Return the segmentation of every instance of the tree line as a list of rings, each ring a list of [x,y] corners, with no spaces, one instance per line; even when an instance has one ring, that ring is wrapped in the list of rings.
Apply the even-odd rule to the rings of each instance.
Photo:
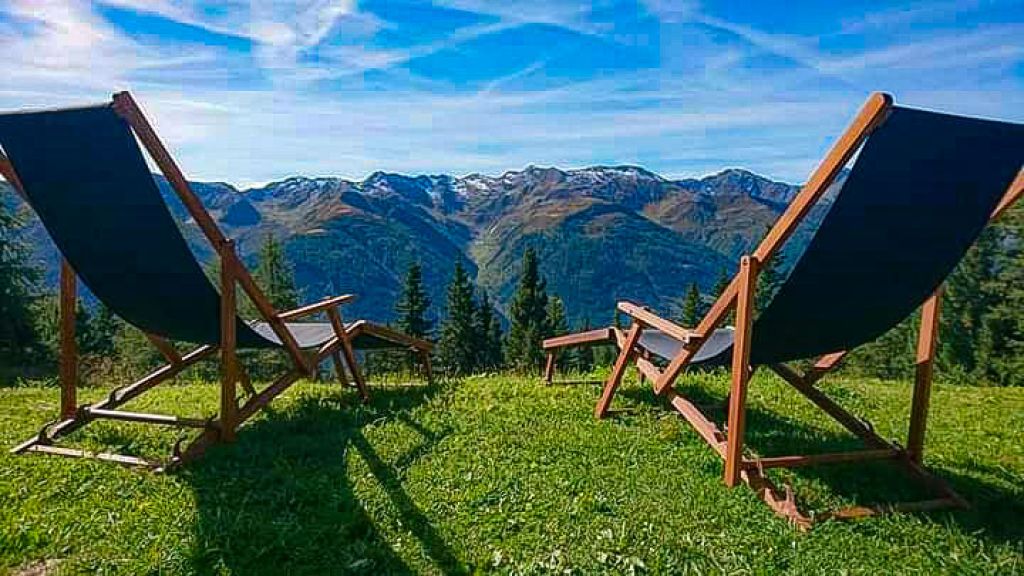
[[[1024,204],[1017,204],[986,228],[945,283],[941,307],[939,339],[936,354],[936,368],[938,375],[948,381],[966,384],[1024,386]],[[888,379],[913,377],[920,313],[919,309],[894,328],[874,341],[855,350],[844,362],[842,369],[855,374]],[[675,317],[683,326],[694,327],[732,279],[723,269],[710,293],[703,295],[695,282],[689,285],[675,307]],[[763,309],[784,280],[788,266],[783,253],[778,253],[764,265],[759,275],[755,296],[755,309]]]
[[[421,266],[417,263],[410,264],[401,293],[395,307],[396,327],[409,335],[428,340],[436,340],[436,363],[446,375],[463,376],[476,373],[509,370],[525,374],[538,372],[543,362],[542,340],[549,337],[569,333],[564,304],[560,298],[547,293],[546,281],[540,274],[537,253],[529,247],[523,254],[518,283],[508,309],[507,332],[503,328],[502,318],[486,290],[478,290],[461,262],[456,262],[446,293],[443,314],[437,327],[430,315],[431,303],[423,284]],[[567,365],[572,369],[589,370],[593,362],[586,354],[573,356]]]
[[[446,374],[457,376],[504,370],[526,373],[538,372],[543,362],[542,339],[592,327],[587,319],[570,328],[562,299],[548,292],[535,251],[527,248],[522,257],[517,285],[504,315],[500,313],[488,291],[477,288],[462,262],[456,263],[442,304],[434,307],[424,286],[421,266],[413,262],[406,271],[402,291],[394,306],[395,327],[408,334],[436,342],[435,365]],[[963,383],[1024,386],[1024,206],[1017,206],[988,227],[945,284],[937,360],[938,374]],[[43,378],[56,364],[59,338],[57,294],[42,289],[41,272],[31,264],[31,249],[19,233],[22,222],[5,201],[0,201],[0,381],[23,374]],[[91,306],[80,305],[76,313],[76,332],[86,370],[105,372],[117,367],[135,371],[160,360],[143,335],[98,303]],[[843,368],[856,373],[885,378],[912,377],[918,318],[917,312],[888,333],[851,354]],[[278,309],[296,307],[301,300],[291,267],[279,242],[267,235],[257,255],[254,277]],[[695,282],[681,288],[682,297],[667,312],[683,326],[695,326],[731,278],[723,269],[713,287],[705,294]],[[763,309],[785,276],[786,264],[781,253],[764,265],[759,276],[755,305]],[[569,350],[559,363],[566,369],[582,371],[610,363],[616,354],[611,348]],[[273,371],[281,360],[259,351],[248,356],[256,377],[264,370]],[[372,361],[376,370],[393,370],[410,361],[396,356]],[[244,313],[253,314],[245,298],[238,298]],[[623,321],[614,313],[613,322],[621,327]]]

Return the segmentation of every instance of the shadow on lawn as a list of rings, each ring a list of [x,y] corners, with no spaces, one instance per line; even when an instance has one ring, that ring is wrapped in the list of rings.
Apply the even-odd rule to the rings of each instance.
[[[799,505],[821,512],[835,508],[837,503],[867,505],[935,498],[935,494],[913,479],[897,463],[882,461],[868,461],[857,463],[828,464],[785,470],[773,470],[770,474],[778,483],[787,482],[793,484]],[[1014,480],[998,469],[971,464],[972,475],[948,468],[928,467],[931,472],[948,484],[972,505],[969,510],[943,510],[918,514],[942,523],[955,523],[966,533],[975,533],[988,540],[1001,543],[1019,543],[1024,540],[1024,496],[1007,487],[1014,485]],[[748,405],[746,439],[747,448],[762,456],[839,452],[863,448],[863,443],[853,435],[840,433],[807,424],[778,413]],[[712,394],[702,388],[692,386],[678,390],[702,408],[712,420],[721,424],[726,420],[726,398]],[[658,402],[650,388],[631,387],[620,393],[636,402]],[[795,401],[803,401],[794,391]]]
[[[413,571],[382,536],[353,489],[346,462],[349,451],[364,462],[375,482],[397,511],[402,528],[412,533],[434,566],[446,573],[462,573],[466,571],[431,523],[404,490],[397,470],[405,468],[428,451],[440,438],[410,417],[410,411],[438,392],[439,386],[374,389],[370,406],[358,407],[350,394],[330,398],[305,397],[281,410],[270,410],[265,418],[242,430],[234,446],[216,448],[180,474],[194,489],[198,514],[192,561],[197,572],[217,572],[227,568],[233,574],[330,573],[409,573]],[[369,423],[394,418],[417,432],[424,441],[392,465],[382,459],[362,432]]]

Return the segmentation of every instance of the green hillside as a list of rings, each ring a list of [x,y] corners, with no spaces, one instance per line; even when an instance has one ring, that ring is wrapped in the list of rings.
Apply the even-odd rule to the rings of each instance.
[[[575,322],[585,318],[604,321],[612,314],[615,298],[630,298],[662,310],[670,310],[691,282],[708,291],[723,268],[731,271],[736,255],[751,249],[797,188],[739,170],[729,170],[701,179],[669,180],[635,166],[596,167],[567,171],[532,167],[494,177],[406,176],[379,172],[358,183],[335,178],[293,178],[242,192],[224,183],[193,183],[193,189],[228,235],[236,239],[244,258],[250,262],[268,233],[281,241],[296,270],[296,279],[307,300],[345,291],[361,295],[351,312],[375,320],[389,321],[402,275],[413,260],[423,264],[425,284],[439,318],[445,288],[457,260],[464,262],[479,284],[494,294],[499,312],[506,312],[522,251],[534,245],[554,292],[565,296],[569,320]],[[56,285],[57,255],[31,211],[17,203],[6,184],[0,183],[5,200],[20,207],[29,222],[23,233],[33,247],[48,285]],[[211,250],[166,182],[158,176],[156,181],[196,255],[206,262],[212,258]]]

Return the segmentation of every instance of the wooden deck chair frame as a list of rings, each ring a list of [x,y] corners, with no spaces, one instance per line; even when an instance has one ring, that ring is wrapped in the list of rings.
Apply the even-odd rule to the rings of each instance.
[[[319,302],[282,312],[276,310],[239,259],[234,242],[224,235],[202,203],[130,94],[123,92],[113,95],[113,108],[129,125],[213,248],[219,260],[221,342],[219,346],[203,345],[182,355],[167,339],[146,333],[148,339],[167,362],[135,382],[112,391],[106,399],[90,405],[79,405],[77,401],[77,350],[75,338],[75,312],[77,301],[77,276],[67,260],[62,259],[59,283],[59,380],[61,393],[59,419],[44,426],[38,434],[12,449],[13,453],[39,453],[90,458],[161,470],[180,465],[203,454],[209,446],[218,442],[233,442],[240,426],[302,377],[312,377],[323,361],[332,360],[338,379],[343,386],[349,386],[345,373],[346,365],[362,401],[367,402],[370,396],[352,344],[354,338],[364,333],[398,343],[418,356],[426,380],[432,379],[430,360],[431,343],[382,327],[359,321],[346,328],[339,308],[356,297],[350,294],[326,298]],[[198,429],[202,432],[185,446],[179,440],[169,461],[157,462],[127,455],[93,452],[56,446],[54,441],[98,419],[105,419]],[[218,416],[207,419],[122,411],[117,408],[202,360],[218,356],[220,361],[220,399]],[[240,288],[281,341],[292,367],[261,391],[255,389],[237,358],[236,335],[237,302],[236,290]],[[334,337],[315,349],[303,351],[285,325],[285,321],[309,317],[321,313],[326,314],[334,330]],[[0,174],[24,197],[24,192],[14,165],[0,152]],[[237,388],[239,384],[248,395],[241,403]]]
[[[855,118],[753,253],[741,258],[740,269],[697,326],[686,329],[631,302],[618,302],[617,309],[632,318],[628,330],[608,328],[546,340],[547,360],[545,378],[550,384],[558,351],[563,347],[615,343],[620,351],[595,409],[596,418],[605,418],[628,365],[635,364],[642,378],[650,379],[655,394],[666,398],[674,409],[685,418],[724,461],[724,483],[731,487],[744,481],[778,514],[805,530],[816,521],[799,510],[789,486],[782,492],[764,475],[767,468],[789,468],[828,463],[886,459],[898,462],[914,477],[939,495],[934,499],[881,506],[856,506],[824,514],[828,518],[854,518],[895,511],[921,511],[947,507],[967,507],[967,502],[943,482],[923,469],[922,462],[942,293],[941,287],[927,299],[922,308],[916,353],[915,378],[906,448],[881,438],[868,423],[846,410],[816,387],[814,383],[837,366],[849,351],[841,351],[820,357],[809,370],[803,372],[783,363],[768,367],[838,423],[865,442],[864,450],[837,453],[751,458],[743,455],[747,389],[752,370],[749,362],[755,290],[759,269],[779,250],[833,182],[875,127],[879,126],[894,103],[890,94],[873,93]],[[704,342],[734,309],[736,313],[726,429],[722,430],[701,409],[674,388],[675,381]],[[681,352],[661,370],[636,347],[644,328],[655,328],[685,343]],[[991,215],[995,219],[1024,195],[1024,172],[1019,173]]]

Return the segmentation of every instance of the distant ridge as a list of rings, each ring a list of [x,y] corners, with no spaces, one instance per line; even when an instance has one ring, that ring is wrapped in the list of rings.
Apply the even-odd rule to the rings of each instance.
[[[504,311],[515,283],[519,258],[528,245],[537,249],[550,291],[563,297],[572,321],[609,322],[616,298],[630,298],[669,312],[692,281],[708,292],[721,270],[731,270],[738,255],[750,249],[800,188],[733,167],[702,178],[671,180],[636,165],[600,166],[567,170],[533,165],[496,176],[407,175],[377,171],[360,182],[331,177],[294,177],[241,191],[226,183],[193,183],[193,188],[230,236],[238,239],[243,256],[250,259],[267,233],[283,240],[306,298],[351,291],[361,294],[352,313],[378,320],[389,320],[407,265],[420,260],[437,315],[454,262],[461,259]],[[162,176],[156,180],[200,258],[213,257]],[[36,247],[50,282],[55,281],[56,256],[35,219],[24,232]]]

